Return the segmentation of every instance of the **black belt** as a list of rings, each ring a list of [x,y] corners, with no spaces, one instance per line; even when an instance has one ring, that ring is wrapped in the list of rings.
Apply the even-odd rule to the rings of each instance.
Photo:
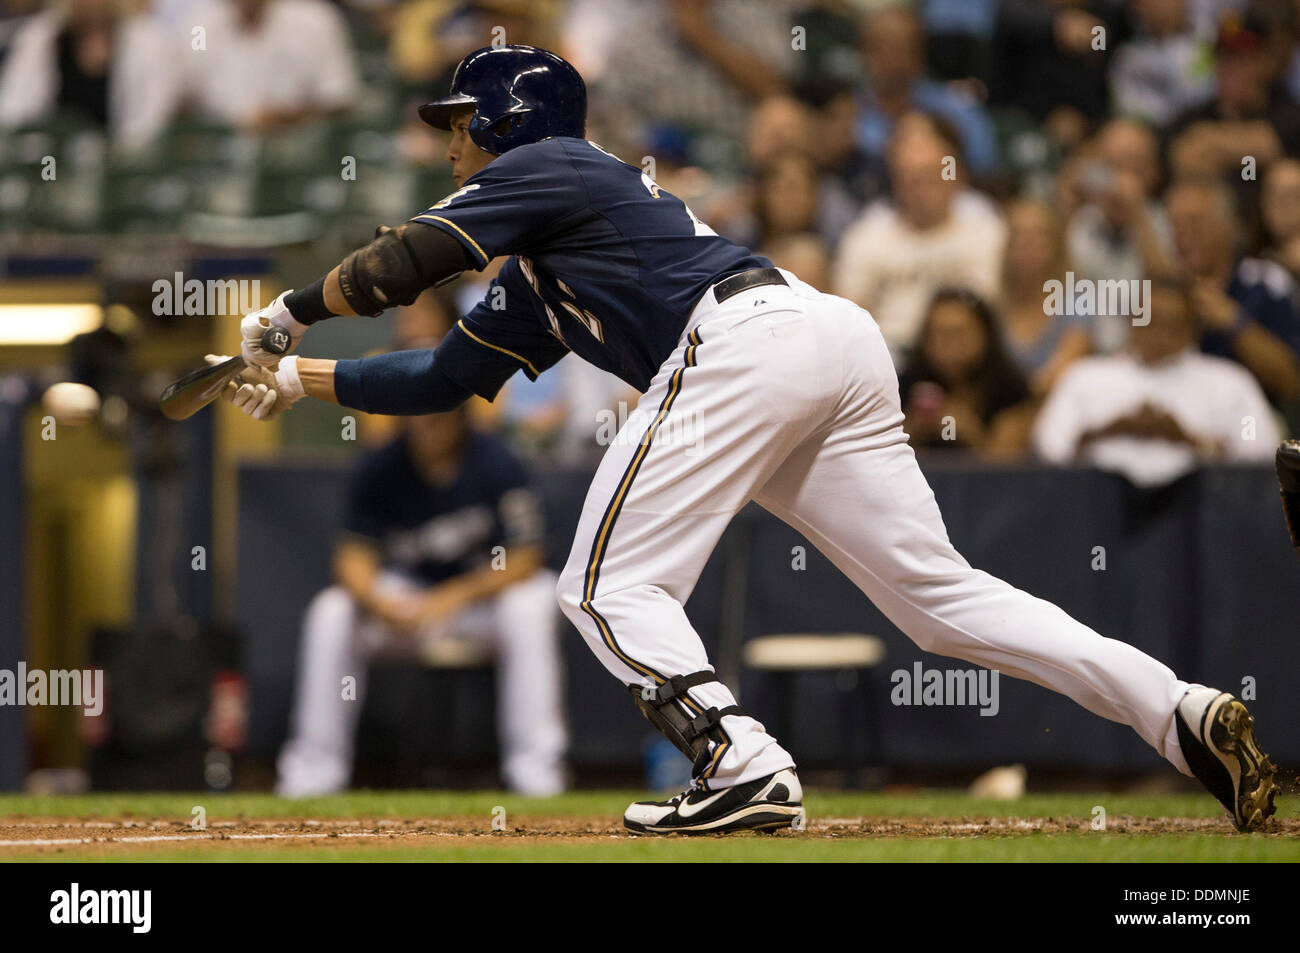
[[[716,283],[713,288],[715,300],[719,304],[730,298],[751,288],[767,285],[788,285],[778,268],[755,268],[729,277]]]

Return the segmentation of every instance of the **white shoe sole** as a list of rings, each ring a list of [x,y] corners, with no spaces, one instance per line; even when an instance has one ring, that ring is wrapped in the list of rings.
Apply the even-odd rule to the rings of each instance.
[[[806,810],[800,805],[758,803],[742,807],[722,817],[687,825],[664,825],[644,824],[624,819],[625,827],[632,833],[664,834],[685,833],[707,833],[731,831],[768,831],[787,828],[803,829],[806,824]]]

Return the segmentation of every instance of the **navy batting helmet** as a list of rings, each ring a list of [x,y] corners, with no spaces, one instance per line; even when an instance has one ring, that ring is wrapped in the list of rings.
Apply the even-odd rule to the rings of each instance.
[[[581,138],[585,137],[586,87],[577,69],[557,55],[535,47],[516,45],[482,48],[467,55],[455,69],[449,95],[419,107],[419,116],[431,125],[448,131],[454,110],[471,104],[476,109],[468,127],[471,139],[481,150],[498,156],[518,146],[560,136]]]

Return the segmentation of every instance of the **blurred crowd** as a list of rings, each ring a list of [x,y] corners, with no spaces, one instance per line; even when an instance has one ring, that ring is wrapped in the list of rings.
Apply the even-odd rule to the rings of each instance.
[[[332,121],[383,120],[397,163],[445,172],[441,136],[413,120],[411,105],[444,88],[463,53],[496,40],[546,46],[576,63],[591,87],[590,136],[683,198],[703,221],[814,285],[859,302],[877,319],[895,356],[909,432],[918,447],[1108,466],[1144,486],[1168,482],[1202,461],[1269,458],[1278,436],[1300,425],[1300,1],[1296,0],[483,0],[72,0],[42,8],[32,0],[1,0],[0,126],[23,129],[69,113],[103,129],[112,153],[166,158],[166,135],[179,123],[201,121],[254,140]],[[538,383],[513,382],[495,420],[531,457],[567,459],[582,453],[604,413],[636,397],[570,357]],[[418,304],[453,315],[471,304],[487,276]],[[412,215],[442,195],[418,195]]]

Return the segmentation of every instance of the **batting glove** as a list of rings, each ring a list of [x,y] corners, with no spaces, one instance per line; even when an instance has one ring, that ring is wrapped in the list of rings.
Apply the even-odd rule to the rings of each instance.
[[[305,395],[297,371],[297,356],[282,358],[276,371],[254,365],[247,367],[228,383],[220,397],[255,419],[268,421],[276,418]],[[207,363],[215,365],[228,360],[227,356],[209,354],[204,357]]]
[[[243,318],[240,325],[242,341],[241,354],[247,363],[274,369],[283,356],[265,351],[262,346],[262,337],[268,327],[277,326],[286,331],[291,339],[286,354],[292,351],[308,327],[295,319],[285,304],[285,299],[292,289],[282,293],[271,305],[250,313]]]

